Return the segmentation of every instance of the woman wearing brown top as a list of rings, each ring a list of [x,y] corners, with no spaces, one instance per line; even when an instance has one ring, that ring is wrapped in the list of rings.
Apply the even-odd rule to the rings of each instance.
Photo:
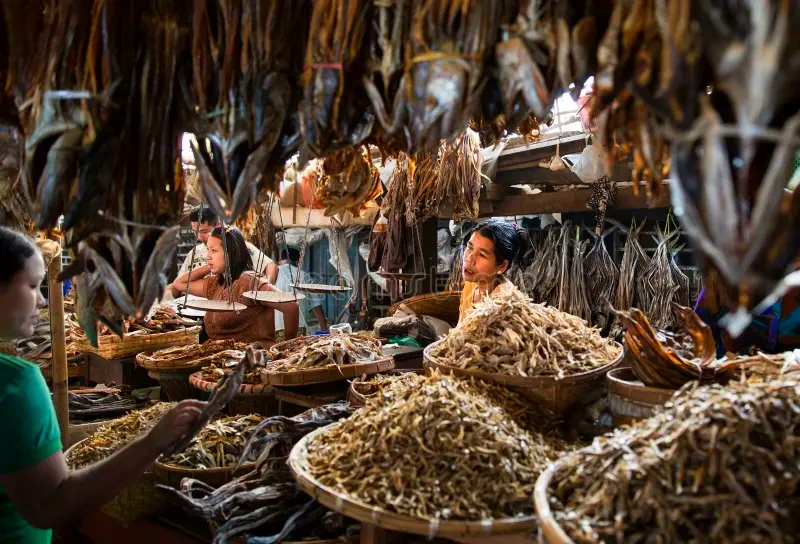
[[[171,285],[173,296],[177,297],[186,291],[188,281],[189,294],[213,300],[234,301],[248,306],[245,310],[238,312],[207,312],[204,319],[207,333],[211,340],[228,339],[244,342],[261,342],[267,346],[275,343],[275,310],[282,312],[284,317],[286,340],[296,337],[299,320],[299,308],[297,302],[276,303],[256,301],[242,297],[243,293],[254,290],[273,291],[278,290],[263,278],[255,275],[249,252],[242,234],[238,229],[231,227],[224,228],[216,227],[207,241],[208,252],[207,264],[180,276]],[[223,235],[227,246],[230,271],[228,275],[224,250]],[[225,284],[229,282],[230,288]]]

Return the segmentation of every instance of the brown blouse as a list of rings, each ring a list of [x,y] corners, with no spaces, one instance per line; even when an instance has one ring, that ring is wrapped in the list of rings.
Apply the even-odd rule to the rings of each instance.
[[[252,272],[244,272],[231,286],[233,296],[232,300],[248,306],[245,310],[238,312],[206,312],[204,319],[206,331],[210,339],[215,340],[230,339],[243,342],[262,342],[265,346],[270,346],[275,343],[275,327],[274,310],[264,306],[258,305],[253,301],[242,296],[247,291],[256,290],[266,281],[262,278],[258,278],[254,284]],[[219,285],[217,276],[207,276],[206,281],[206,297],[210,300],[229,300],[228,289],[223,285]]]

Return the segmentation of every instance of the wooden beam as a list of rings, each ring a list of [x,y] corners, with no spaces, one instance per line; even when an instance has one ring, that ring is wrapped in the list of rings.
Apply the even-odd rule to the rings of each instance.
[[[591,195],[592,189],[582,189],[558,191],[528,195],[508,195],[500,201],[494,202],[492,216],[532,215],[550,213],[573,213],[591,211],[587,203]],[[614,204],[609,210],[622,210],[670,207],[669,190],[665,186],[660,196],[654,203],[648,203],[645,193],[644,188],[640,188],[638,196],[634,195],[632,186],[618,189]],[[488,214],[482,216],[487,218]]]
[[[62,444],[65,450],[70,445],[69,430],[68,369],[67,365],[66,348],[65,323],[62,282],[56,281],[62,270],[62,251],[59,250],[48,265],[48,301],[51,335],[52,378],[53,400],[61,435]]]
[[[567,185],[584,183],[567,167],[561,170],[553,171],[548,168],[539,167],[537,162],[536,164],[520,165],[514,166],[498,172],[493,182],[500,185]],[[609,174],[609,179],[619,182],[630,182],[632,178],[632,162],[624,160],[614,164]]]
[[[272,212],[272,224],[277,227],[305,227],[308,221],[309,228],[330,228],[331,224],[331,218],[324,215],[324,210],[320,209],[309,210],[308,208],[298,206],[296,210],[296,220],[293,221],[293,207],[286,207],[274,206]],[[362,225],[371,226],[379,210],[376,208],[370,208],[363,213],[361,217],[351,217],[345,226]],[[309,212],[311,216],[309,221]]]
[[[555,138],[509,149],[504,149],[500,154],[498,161],[498,172],[503,171],[511,166],[541,160],[555,155],[557,146],[560,155],[579,153],[586,147],[586,135],[583,134],[559,139]]]

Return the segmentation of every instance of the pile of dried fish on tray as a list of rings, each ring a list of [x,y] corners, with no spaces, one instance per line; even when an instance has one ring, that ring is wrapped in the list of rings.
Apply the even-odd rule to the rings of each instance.
[[[246,344],[227,339],[225,340],[208,340],[201,344],[193,344],[169,347],[155,351],[151,353],[146,352],[136,355],[136,363],[150,370],[190,370],[201,367],[213,361],[223,366],[227,360],[237,361],[244,359]]]
[[[70,469],[75,470],[84,467],[108,457],[153,427],[157,422],[174,404],[170,403],[159,403],[149,408],[134,411],[121,418],[112,421],[104,425],[88,438],[71,447],[65,455]]]
[[[525,295],[516,290],[493,298],[488,298],[476,305],[473,311],[439,343],[433,344],[426,354],[435,362],[446,366],[523,377],[552,377],[560,379],[606,366],[617,360],[621,353],[620,346],[600,336],[597,330],[589,327],[579,318],[543,304],[535,304]]]
[[[231,468],[237,464],[251,464],[257,461],[262,451],[259,447],[250,447],[246,457],[242,456],[246,442],[264,418],[259,415],[251,414],[218,418],[210,422],[199,432],[190,446],[181,452],[159,459],[160,463],[169,467],[176,467],[188,469],[200,469]]]
[[[271,351],[274,358],[261,373],[263,382],[275,385],[304,385],[342,380],[364,374],[373,374],[394,369],[394,364],[391,358],[383,357],[380,341],[365,335],[353,334],[333,334],[313,337],[306,337],[274,346]]]
[[[800,423],[800,384],[796,381],[771,381],[751,384],[707,385],[689,384],[651,418],[596,439],[591,446],[565,456],[543,474],[537,486],[536,505],[545,533],[552,542],[650,542],[656,534],[663,542],[793,542],[800,533],[800,469],[797,446]]]
[[[288,456],[295,443],[310,432],[349,416],[353,411],[344,402],[313,409],[293,418],[277,416],[263,420],[253,432],[241,455],[248,458],[251,448],[261,451],[254,469],[216,489],[194,479],[185,478],[178,489],[161,486],[189,512],[213,524],[217,530],[214,543],[221,544],[236,536],[245,535],[247,543],[258,544],[308,538],[335,538],[345,533],[350,522],[341,516],[330,511],[308,497],[294,482],[286,462]],[[277,537],[272,539],[266,535]]]
[[[473,380],[466,380],[433,372],[428,377],[418,376],[393,383],[383,395],[368,399],[364,407],[348,418],[308,436],[294,448],[289,463],[301,485],[327,506],[338,505],[353,518],[385,527],[389,520],[398,523],[400,515],[407,523],[407,532],[445,537],[455,530],[464,535],[464,523],[483,527],[484,535],[531,530],[536,526],[532,497],[535,481],[548,464],[570,447],[555,432],[548,417],[520,397],[504,388]]]
[[[51,334],[49,314],[47,310],[41,310],[32,337],[16,340],[13,344],[14,354],[31,361],[36,361],[42,366],[49,366],[52,357],[51,348]],[[81,354],[75,341],[82,333],[72,317],[68,315],[65,319],[66,354],[68,362]]]

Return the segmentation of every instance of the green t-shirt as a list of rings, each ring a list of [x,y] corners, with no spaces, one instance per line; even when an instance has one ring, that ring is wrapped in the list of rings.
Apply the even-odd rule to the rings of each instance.
[[[49,391],[38,367],[22,359],[0,354],[0,417],[2,421],[2,437],[3,445],[0,449],[0,474],[11,473],[36,464],[62,449],[60,433]],[[52,539],[52,531],[35,528],[25,521],[0,486],[0,544],[49,544]]]

